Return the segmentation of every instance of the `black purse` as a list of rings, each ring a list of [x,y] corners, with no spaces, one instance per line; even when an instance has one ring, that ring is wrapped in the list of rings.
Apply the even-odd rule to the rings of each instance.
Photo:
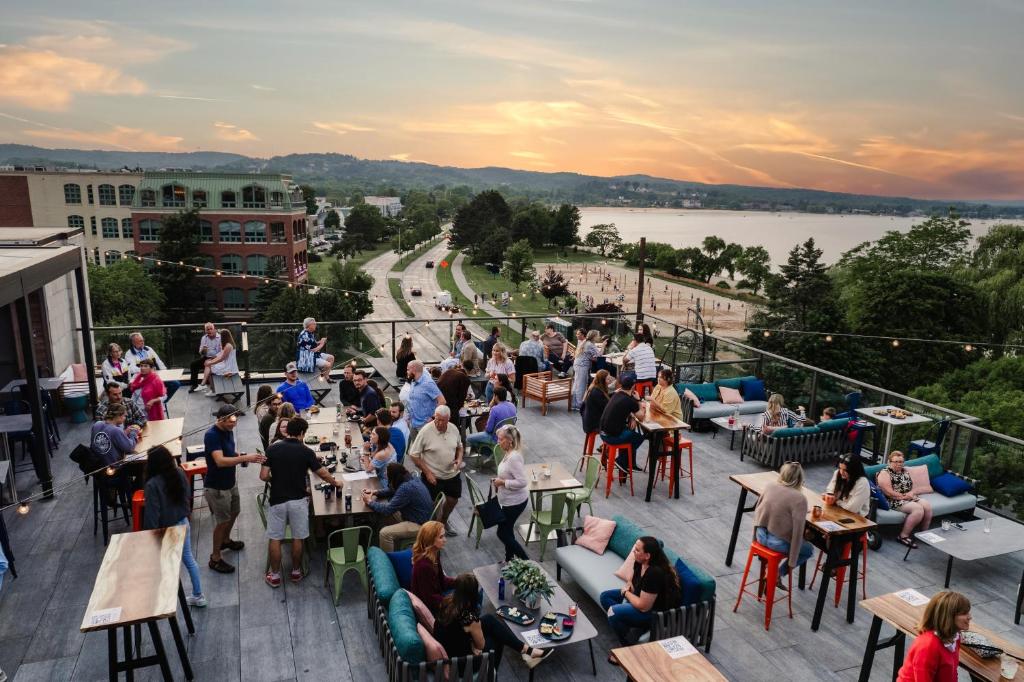
[[[488,497],[486,501],[476,505],[475,509],[477,514],[484,529],[492,527],[504,521],[505,516],[497,497],[493,493],[493,484],[489,489]]]

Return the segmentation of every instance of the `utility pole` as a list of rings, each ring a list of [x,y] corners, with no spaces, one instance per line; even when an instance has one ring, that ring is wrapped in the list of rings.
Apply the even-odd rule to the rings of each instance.
[[[643,321],[644,286],[645,270],[645,257],[646,237],[641,237],[638,250],[639,262],[638,297],[637,301],[636,322],[636,327],[639,328]]]

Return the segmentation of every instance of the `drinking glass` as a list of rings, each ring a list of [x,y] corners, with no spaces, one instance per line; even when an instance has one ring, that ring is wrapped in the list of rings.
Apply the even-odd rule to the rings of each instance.
[[[944,532],[948,532],[951,528],[951,523],[948,519],[943,519],[941,523],[941,527],[943,531]]]
[[[990,533],[992,526],[992,517],[988,517],[984,519],[984,525],[983,529],[985,533]]]
[[[1005,653],[1000,656],[1000,671],[1001,677],[1011,680],[1015,678],[1018,670],[1018,661]]]

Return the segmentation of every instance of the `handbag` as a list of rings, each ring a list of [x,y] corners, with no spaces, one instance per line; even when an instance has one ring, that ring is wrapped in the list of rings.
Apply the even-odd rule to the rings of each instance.
[[[477,514],[484,529],[497,525],[505,520],[505,516],[497,497],[493,493],[493,484],[489,489],[488,498],[486,501],[476,505],[475,509]]]

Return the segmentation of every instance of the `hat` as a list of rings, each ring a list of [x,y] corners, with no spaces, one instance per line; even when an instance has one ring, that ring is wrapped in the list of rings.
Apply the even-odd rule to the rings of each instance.
[[[219,420],[240,414],[240,411],[236,407],[229,405],[221,405],[215,413],[216,418]]]
[[[296,362],[289,362],[286,366],[285,371],[286,373],[297,372],[297,366]]]

